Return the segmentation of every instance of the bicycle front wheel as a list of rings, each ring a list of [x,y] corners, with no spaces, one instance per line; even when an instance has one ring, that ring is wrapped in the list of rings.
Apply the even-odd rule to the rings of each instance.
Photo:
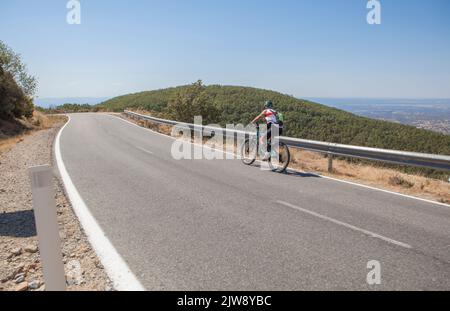
[[[256,141],[252,139],[246,139],[241,148],[241,160],[245,165],[249,165],[253,164],[256,160],[257,156],[257,151],[258,147]]]

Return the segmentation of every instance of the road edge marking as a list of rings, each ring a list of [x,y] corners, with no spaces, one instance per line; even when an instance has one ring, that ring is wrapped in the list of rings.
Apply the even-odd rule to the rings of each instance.
[[[154,154],[154,152],[147,150],[147,149],[136,146],[134,146],[135,148],[145,153],[152,155]]]
[[[66,126],[70,123],[71,119],[67,114],[68,120],[66,123],[59,131],[56,138],[55,147],[55,157],[60,176],[73,209],[81,224],[91,245],[98,256],[107,274],[113,283],[115,289],[121,291],[144,291],[145,289],[133,273],[107,237],[93,216],[81,197],[73,183],[67,171],[61,155],[60,142],[61,135]]]
[[[369,189],[379,191],[386,193],[404,197],[406,198],[418,200],[424,202],[442,206],[445,207],[450,208],[450,205],[436,201],[434,201],[427,199],[414,196],[400,193],[367,185],[362,184],[333,177],[314,173],[309,173],[311,174],[321,178],[340,182]],[[294,169],[290,169],[298,173],[302,173],[301,171]]]
[[[276,203],[302,212],[319,218],[323,220],[326,220],[333,223],[355,231],[363,233],[371,237],[376,238],[395,245],[403,247],[403,248],[412,249],[411,245],[401,242],[367,230],[358,227],[335,219],[321,214],[313,211],[308,210],[292,204],[283,201],[277,200]]]

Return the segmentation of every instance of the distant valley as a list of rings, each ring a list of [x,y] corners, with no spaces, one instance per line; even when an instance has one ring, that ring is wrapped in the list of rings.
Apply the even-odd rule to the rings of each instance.
[[[330,98],[307,98],[310,100],[347,111],[361,116],[400,123],[414,126],[418,128],[430,130],[450,135],[450,99],[384,99]]]

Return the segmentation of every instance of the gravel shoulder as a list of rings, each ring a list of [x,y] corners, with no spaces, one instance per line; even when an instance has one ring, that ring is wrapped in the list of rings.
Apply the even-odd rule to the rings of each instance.
[[[52,147],[57,133],[62,124],[58,124],[49,129],[35,132],[27,136],[8,151],[0,155],[0,291],[36,291],[45,290],[33,212],[31,191],[28,173],[28,167],[46,164],[54,164]],[[58,219],[68,290],[113,290],[112,285],[95,253],[91,247],[65,195],[59,179],[55,177],[54,182],[56,197]],[[55,167],[55,175],[58,175]]]

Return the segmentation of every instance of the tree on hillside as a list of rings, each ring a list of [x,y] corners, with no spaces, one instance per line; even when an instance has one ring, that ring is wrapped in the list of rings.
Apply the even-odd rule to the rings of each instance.
[[[213,99],[206,91],[206,89],[201,80],[198,81],[187,87],[179,90],[169,102],[167,109],[169,117],[182,122],[193,122],[195,116],[202,116],[204,123],[210,124],[218,122],[220,113],[218,109],[214,104]]]
[[[5,72],[10,74],[22,91],[27,97],[32,98],[35,94],[37,87],[37,83],[36,78],[28,73],[26,65],[22,61],[20,55],[16,53],[8,46],[4,42],[0,40],[0,66]]]
[[[21,88],[17,84],[10,73],[4,71],[0,65],[0,119],[10,119],[15,117],[19,118],[23,116],[27,117],[31,117],[33,110],[33,106],[31,98],[26,97]]]
[[[19,118],[23,116],[30,117],[33,112],[33,104],[32,100],[36,90],[37,83],[35,78],[28,74],[26,67],[23,63],[20,56],[0,40],[0,118],[4,119]]]

